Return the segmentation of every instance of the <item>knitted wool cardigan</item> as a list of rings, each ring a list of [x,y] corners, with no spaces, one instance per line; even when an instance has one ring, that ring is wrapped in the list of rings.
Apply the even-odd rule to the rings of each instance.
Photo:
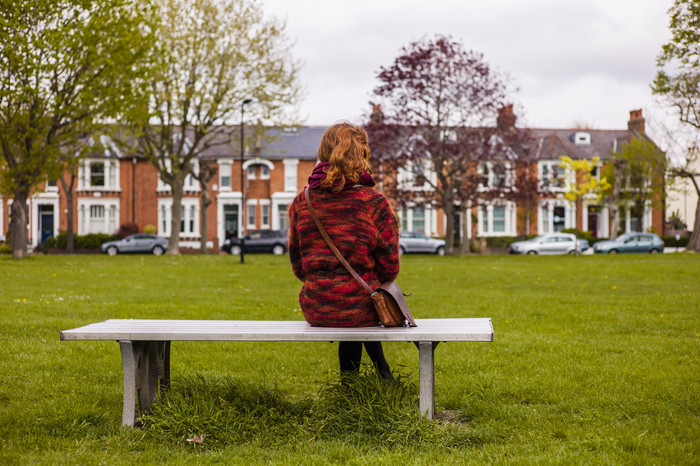
[[[378,319],[369,295],[336,258],[318,230],[306,205],[305,195],[302,191],[290,205],[289,254],[294,274],[304,283],[299,295],[299,301],[306,321],[312,326],[335,327],[357,327],[378,325]],[[373,288],[396,278],[399,272],[398,235],[398,225],[397,220],[387,200],[382,194],[367,186],[357,185],[338,193],[317,189],[310,190],[312,203],[321,223],[340,252],[364,280]]]

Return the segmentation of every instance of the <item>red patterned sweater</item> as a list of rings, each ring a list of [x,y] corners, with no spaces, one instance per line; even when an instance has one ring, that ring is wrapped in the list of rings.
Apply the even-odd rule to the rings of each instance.
[[[307,322],[313,326],[336,327],[357,327],[378,325],[378,319],[369,295],[336,258],[318,230],[306,205],[305,195],[302,191],[290,205],[289,254],[294,274],[304,283],[299,296],[301,308]],[[316,189],[310,190],[312,203],[321,223],[340,252],[364,280],[373,288],[396,278],[399,272],[398,237],[398,225],[397,220],[386,198],[373,188],[359,185],[337,193]]]

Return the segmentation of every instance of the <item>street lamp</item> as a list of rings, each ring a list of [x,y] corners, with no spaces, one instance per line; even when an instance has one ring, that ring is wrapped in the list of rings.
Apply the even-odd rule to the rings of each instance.
[[[244,171],[243,167],[244,159],[244,106],[253,100],[249,98],[243,101],[241,105],[240,136],[240,142],[241,146],[240,151],[240,177],[241,199],[241,224],[240,247],[240,263],[244,265],[244,249],[246,217],[247,213],[246,210],[244,191]]]

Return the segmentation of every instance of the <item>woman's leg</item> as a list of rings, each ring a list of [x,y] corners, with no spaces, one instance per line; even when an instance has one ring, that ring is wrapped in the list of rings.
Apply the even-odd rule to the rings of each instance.
[[[384,380],[388,381],[392,381],[393,377],[389,366],[385,358],[381,342],[373,341],[371,342],[364,342],[364,346],[371,360],[374,364],[377,370]]]
[[[341,375],[344,373],[355,372],[359,371],[361,361],[362,349],[362,342],[342,341],[339,344],[338,351]]]

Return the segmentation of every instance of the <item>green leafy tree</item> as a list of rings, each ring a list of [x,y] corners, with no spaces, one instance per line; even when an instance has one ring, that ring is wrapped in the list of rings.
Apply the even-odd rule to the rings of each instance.
[[[661,204],[664,194],[664,175],[667,164],[665,153],[646,137],[635,137],[627,143],[622,144],[620,151],[612,154],[612,160],[603,171],[603,176],[607,182],[607,186],[602,190],[611,210],[610,238],[616,238],[618,233],[620,206],[630,207],[632,215],[636,217],[638,225],[642,225],[642,219],[646,206],[653,206]]]
[[[27,227],[28,219],[27,202],[33,190],[49,176],[57,179],[62,167],[59,158],[69,146],[92,132],[100,120],[116,117],[131,107],[133,102],[129,87],[132,80],[144,72],[140,65],[150,46],[149,25],[151,10],[146,2],[138,0],[36,0],[20,1],[3,0],[1,4],[0,29],[2,44],[0,51],[0,149],[6,168],[2,173],[0,188],[4,194],[12,197],[11,222],[13,257],[20,258],[26,256],[28,242]]]
[[[129,119],[129,126],[136,135],[136,150],[158,169],[160,179],[170,187],[172,197],[171,230],[168,253],[178,255],[182,200],[187,176],[199,177],[195,170],[197,157],[212,147],[231,144],[238,140],[238,128],[230,123],[235,122],[245,100],[253,98],[253,103],[245,108],[252,121],[259,118],[271,123],[282,122],[289,123],[292,117],[288,112],[302,94],[297,79],[299,64],[292,59],[289,44],[284,34],[285,23],[264,17],[260,6],[252,0],[158,0],[158,15],[160,19],[156,32],[159,63],[154,78],[140,83],[144,106],[143,111]]]
[[[560,156],[561,161],[560,166],[565,169],[566,173],[570,174],[570,181],[569,188],[564,194],[565,198],[575,206],[577,210],[581,208],[583,199],[588,199],[596,202],[601,198],[602,192],[608,188],[608,181],[604,178],[599,179],[593,175],[594,169],[599,165],[600,159],[596,156],[592,160],[584,159],[573,159],[567,156]],[[578,247],[575,253],[578,256]]]
[[[671,41],[663,46],[660,54],[657,58],[657,75],[651,87],[654,93],[663,97],[669,105],[676,109],[681,121],[700,130],[700,0],[676,0],[669,10],[670,20]]]

